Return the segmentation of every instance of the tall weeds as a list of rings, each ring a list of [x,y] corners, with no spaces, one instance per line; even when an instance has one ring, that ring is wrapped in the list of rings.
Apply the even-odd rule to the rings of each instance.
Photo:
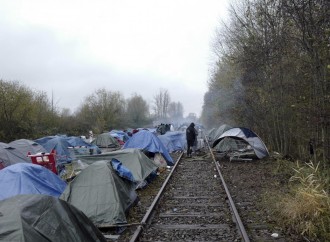
[[[325,175],[327,171],[319,171],[319,164],[316,165],[311,162],[306,163],[302,166],[298,163],[294,169],[294,174],[290,179],[291,193],[279,200],[278,204],[278,211],[281,219],[285,226],[294,231],[310,238],[322,241],[330,241],[330,209],[329,186],[329,176]]]

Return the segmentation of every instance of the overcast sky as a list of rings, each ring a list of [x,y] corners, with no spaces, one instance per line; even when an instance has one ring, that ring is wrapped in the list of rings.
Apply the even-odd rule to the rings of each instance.
[[[50,98],[53,91],[54,100],[59,108],[70,108],[73,112],[82,103],[85,97],[101,87],[111,91],[120,91],[127,99],[134,93],[141,95],[151,106],[155,95],[161,89],[169,90],[171,101],[180,102],[184,105],[185,115],[192,112],[201,115],[204,94],[207,90],[207,81],[209,77],[209,70],[214,62],[212,47],[216,29],[222,20],[226,19],[228,3],[222,0],[34,0],[0,0],[0,79],[7,81],[18,81],[36,91],[45,91]]]

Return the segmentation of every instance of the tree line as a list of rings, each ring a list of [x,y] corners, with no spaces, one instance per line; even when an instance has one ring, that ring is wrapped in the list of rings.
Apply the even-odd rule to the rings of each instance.
[[[115,129],[137,128],[140,127],[151,126],[154,120],[158,120],[166,122],[168,120],[183,120],[183,105],[179,102],[172,102],[168,90],[160,89],[153,97],[153,105],[149,105],[140,94],[133,93],[130,98],[125,98],[122,93],[114,91],[110,91],[103,88],[95,90],[92,94],[86,97],[74,113],[67,108],[61,109],[55,106],[52,98],[49,98],[45,92],[39,91],[34,91],[16,81],[10,81],[0,80],[0,142],[9,142],[20,138],[34,139],[50,135],[62,134],[73,135],[86,135],[90,129],[96,134]]]
[[[329,72],[330,66],[329,45],[330,28],[329,13],[329,1],[323,0],[244,0],[230,6],[229,21],[221,23],[217,31],[214,46],[214,52],[218,58],[208,83],[208,90],[204,97],[202,116],[203,123],[209,127],[224,123],[232,125],[249,127],[262,137],[270,149],[290,156],[304,159],[311,155],[327,163],[330,155],[330,113]]]

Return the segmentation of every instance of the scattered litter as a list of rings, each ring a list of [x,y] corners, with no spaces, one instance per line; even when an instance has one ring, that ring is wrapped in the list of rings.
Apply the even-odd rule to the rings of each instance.
[[[214,178],[217,178],[217,175],[214,175]]]
[[[271,236],[274,238],[278,238],[279,234],[277,233],[273,233]]]
[[[177,208],[173,208],[173,212],[176,212],[177,210]]]

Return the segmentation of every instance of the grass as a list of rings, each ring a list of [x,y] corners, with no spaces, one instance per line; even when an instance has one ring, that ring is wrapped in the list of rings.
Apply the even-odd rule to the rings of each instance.
[[[278,197],[278,200],[276,204],[277,210],[277,214],[281,223],[290,230],[305,236],[311,239],[315,239],[321,241],[330,241],[330,208],[329,185],[329,177],[328,175],[329,171],[320,171],[319,164],[315,164],[311,162],[301,165],[298,161],[295,168],[293,168],[295,174],[289,179],[290,193],[285,195],[281,193]]]

